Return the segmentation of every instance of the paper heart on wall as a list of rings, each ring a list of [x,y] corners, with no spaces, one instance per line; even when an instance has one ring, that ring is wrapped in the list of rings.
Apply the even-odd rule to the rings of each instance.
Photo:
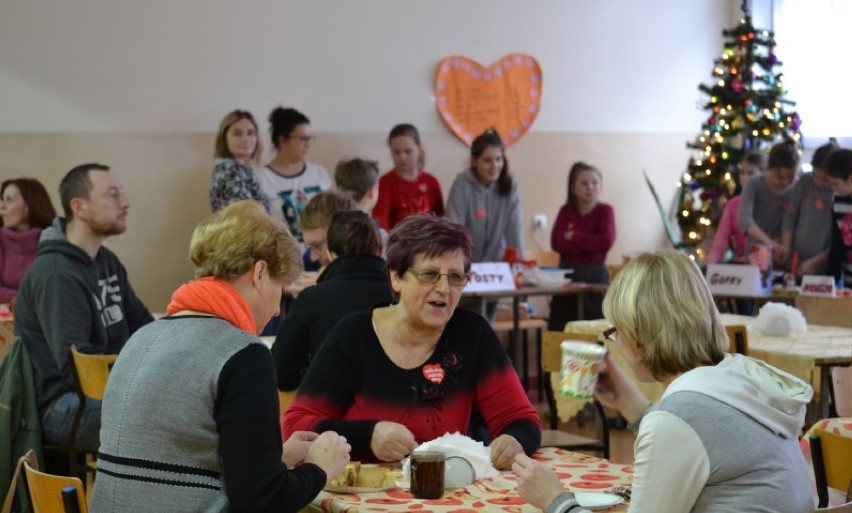
[[[439,64],[435,87],[435,95],[439,113],[447,125],[459,139],[469,146],[475,137],[492,127],[496,128],[506,145],[510,146],[517,141],[529,130],[539,111],[542,87],[542,75],[540,66],[534,57],[524,54],[511,54],[503,57],[486,69],[474,60],[461,56],[449,56]]]

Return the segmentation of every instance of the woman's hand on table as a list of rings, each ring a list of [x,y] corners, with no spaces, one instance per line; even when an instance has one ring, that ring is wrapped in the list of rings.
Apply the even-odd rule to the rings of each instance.
[[[594,392],[594,396],[603,406],[618,410],[628,422],[633,422],[640,417],[650,404],[650,403],[638,387],[624,371],[617,366],[610,353],[606,353],[604,360],[606,367],[600,374]]]
[[[523,449],[520,443],[511,435],[503,434],[495,438],[490,444],[491,454],[491,461],[494,467],[500,470],[506,470],[510,468],[515,461],[515,457],[519,454],[523,454]]]
[[[312,444],[319,436],[317,433],[304,431],[296,431],[291,435],[283,445],[282,456],[282,462],[286,465],[288,469],[292,469],[303,461],[304,461]]]
[[[345,469],[346,463],[349,462],[351,447],[347,442],[345,438],[332,431],[327,431],[317,436],[308,450],[305,460],[306,463],[313,463],[320,467],[326,474],[327,483],[341,474]]]
[[[381,461],[398,461],[409,455],[418,445],[413,434],[408,428],[401,424],[387,421],[380,421],[375,425],[372,436],[371,449],[374,455]]]
[[[519,496],[530,504],[545,511],[552,501],[564,491],[564,486],[554,472],[539,462],[521,453],[516,456],[511,468],[517,477]]]

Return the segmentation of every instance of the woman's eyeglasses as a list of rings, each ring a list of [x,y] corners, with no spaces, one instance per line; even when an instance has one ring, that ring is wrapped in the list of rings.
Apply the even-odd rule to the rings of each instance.
[[[406,270],[415,276],[421,284],[428,285],[436,285],[442,276],[446,276],[449,285],[456,287],[463,287],[469,282],[469,275],[465,273],[453,271],[446,273],[440,273],[439,271],[432,269],[419,270],[410,269]]]
[[[602,333],[604,339],[607,340],[614,340],[614,336],[617,331],[616,326],[615,328],[614,326],[609,328]]]

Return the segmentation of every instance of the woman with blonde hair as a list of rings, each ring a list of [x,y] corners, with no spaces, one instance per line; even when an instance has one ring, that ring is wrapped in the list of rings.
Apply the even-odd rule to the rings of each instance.
[[[724,354],[729,342],[711,294],[697,265],[681,252],[644,253],[632,259],[616,277],[603,301],[604,316],[613,324],[617,347],[640,382],[661,382],[667,387],[659,403],[652,405],[607,354],[605,371],[599,377],[595,397],[606,406],[617,409],[636,431],[634,475],[630,512],[694,512],[717,511],[806,513],[813,508],[808,468],[800,450],[797,438],[804,421],[805,408],[812,396],[812,388],[797,378],[760,361],[737,354]],[[573,494],[565,492],[555,475],[539,463],[519,455],[513,468],[518,476],[519,494],[532,504],[548,511],[567,511],[562,505],[573,502]]]
[[[167,316],[137,331],[125,345],[112,371],[103,402],[98,475],[91,503],[92,511],[300,511],[346,466],[350,448],[345,439],[333,432],[320,434],[296,432],[282,445],[274,364],[268,349],[256,335],[278,310],[283,289],[301,270],[298,246],[282,222],[272,219],[257,202],[243,201],[232,204],[203,222],[194,230],[189,251],[197,279],[177,288],[167,309]]]
[[[258,129],[254,117],[250,112],[237,109],[227,114],[220,123],[216,138],[214,155],[216,159],[209,194],[212,211],[216,212],[234,202],[248,199],[260,202],[269,213],[271,209],[270,199],[262,189],[256,177],[252,164],[256,163],[261,151],[261,145],[258,138]]]

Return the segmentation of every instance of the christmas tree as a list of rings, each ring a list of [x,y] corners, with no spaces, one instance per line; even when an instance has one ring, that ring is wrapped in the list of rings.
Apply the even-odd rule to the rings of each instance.
[[[677,218],[681,233],[679,248],[693,254],[700,262],[705,257],[704,243],[709,244],[728,198],[737,192],[737,164],[744,153],[753,150],[765,150],[774,143],[790,138],[799,142],[801,121],[797,113],[791,109],[796,103],[784,98],[783,74],[775,70],[782,64],[774,53],[775,42],[773,32],[754,28],[744,4],[744,17],[735,28],[724,30],[725,46],[722,54],[715,62],[713,73],[715,81],[711,84],[700,84],[699,89],[710,97],[703,107],[709,114],[697,138],[686,145],[697,150],[678,184],[679,194]]]

